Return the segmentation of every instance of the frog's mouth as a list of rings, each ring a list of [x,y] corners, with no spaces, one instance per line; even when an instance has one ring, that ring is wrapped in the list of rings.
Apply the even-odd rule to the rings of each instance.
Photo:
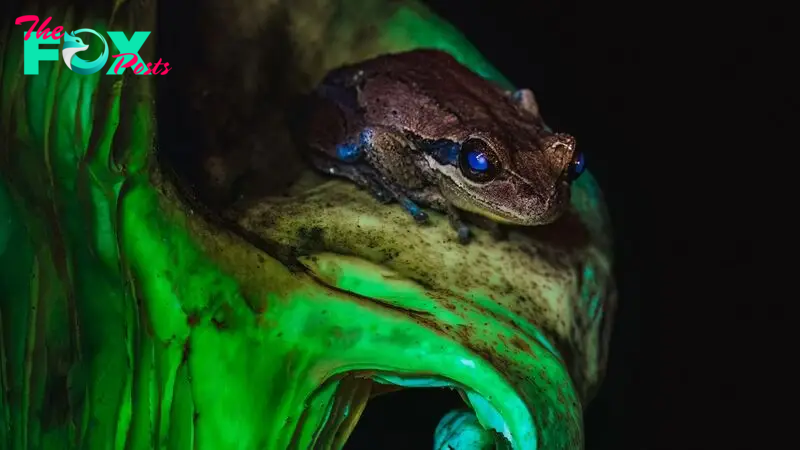
[[[439,184],[440,189],[446,198],[457,208],[489,219],[501,224],[523,226],[530,226],[547,225],[557,220],[561,217],[569,198],[569,186],[561,182],[550,197],[536,201],[524,200],[529,197],[519,195],[516,204],[511,204],[506,201],[491,201],[497,196],[488,191],[484,191],[492,182],[484,186],[476,186],[474,190],[470,189],[459,188],[457,183],[446,182]],[[458,170],[451,166],[438,166],[440,171],[445,174],[448,179],[454,180],[460,178]],[[520,175],[512,175],[523,184],[527,183]],[[498,184],[508,184],[507,180]]]
[[[372,371],[353,371],[330,379],[319,388],[310,403],[318,402],[329,392],[333,392],[326,404],[324,419],[320,426],[316,427],[312,449],[337,449],[386,448],[387,442],[379,443],[374,442],[380,433],[392,428],[419,436],[421,432],[429,435],[427,444],[423,447],[417,447],[420,438],[416,436],[416,443],[410,438],[390,444],[391,448],[418,448],[441,450],[536,449],[535,439],[512,444],[512,428],[487,398],[503,398],[504,394],[498,392],[499,397],[493,396],[491,386],[482,386],[481,390],[490,392],[486,396],[479,394],[472,388],[434,374],[400,374]],[[429,397],[441,402],[444,397],[448,405],[455,407],[453,412],[442,411],[436,425],[431,423],[427,409],[437,409]],[[386,413],[393,403],[402,407],[404,402],[396,400],[411,390],[415,391],[413,396],[419,403],[403,411],[393,411]],[[370,400],[379,397],[383,412],[383,417],[370,413]],[[359,426],[360,419],[371,414],[364,427]],[[434,388],[438,391],[449,391],[450,395],[423,388]]]

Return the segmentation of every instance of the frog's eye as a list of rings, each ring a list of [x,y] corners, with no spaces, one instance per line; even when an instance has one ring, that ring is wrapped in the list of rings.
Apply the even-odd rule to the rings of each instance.
[[[486,142],[480,139],[472,138],[466,141],[462,144],[459,158],[459,167],[464,176],[473,181],[480,182],[484,182],[489,181],[495,177],[499,169],[498,160],[494,153]]]
[[[582,152],[576,151],[570,164],[568,170],[568,177],[570,182],[576,179],[583,173],[585,169],[585,165],[584,156]]]

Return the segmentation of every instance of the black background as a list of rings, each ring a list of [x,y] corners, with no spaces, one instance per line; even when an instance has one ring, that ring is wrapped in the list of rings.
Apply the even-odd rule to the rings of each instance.
[[[787,241],[778,229],[777,183],[791,167],[781,162],[794,151],[776,141],[777,133],[790,127],[784,107],[797,104],[779,85],[785,71],[780,66],[793,56],[778,49],[786,26],[777,12],[769,20],[755,7],[669,3],[553,0],[521,2],[435,0],[426,2],[462,31],[501,72],[519,87],[529,87],[536,93],[544,118],[553,128],[574,134],[607,197],[616,237],[620,306],[611,344],[611,358],[604,387],[586,412],[586,449],[752,449],[789,448],[780,442],[795,404],[785,399],[792,370],[776,350],[782,337],[765,338],[766,332],[781,331],[788,317],[788,298],[773,291],[780,282],[775,267],[783,263],[757,251],[756,245],[777,238],[773,251],[780,255]],[[372,431],[357,430],[349,448],[418,449],[407,440],[426,438],[368,415],[360,422]],[[369,404],[387,414],[414,416],[433,425],[447,407],[437,407],[435,394],[418,392],[390,404]],[[758,283],[759,262],[774,276]]]

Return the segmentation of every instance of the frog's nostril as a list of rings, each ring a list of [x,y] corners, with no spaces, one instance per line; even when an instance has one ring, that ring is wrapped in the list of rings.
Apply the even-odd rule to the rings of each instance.
[[[571,155],[574,151],[576,144],[575,138],[570,135],[563,133],[556,133],[547,138],[545,142],[545,147],[551,152],[557,155],[563,155],[567,154]]]

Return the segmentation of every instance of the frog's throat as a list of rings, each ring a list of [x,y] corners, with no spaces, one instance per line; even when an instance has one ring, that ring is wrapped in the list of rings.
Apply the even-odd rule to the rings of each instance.
[[[465,194],[453,189],[448,189],[446,196],[451,203],[459,209],[485,217],[495,222],[508,225],[531,226],[548,224],[556,220],[561,214],[553,214],[538,216],[525,216],[514,214],[510,209],[502,207],[502,205],[492,204],[482,199]]]
[[[504,211],[498,209],[490,206],[484,205],[478,200],[470,198],[455,197],[459,200],[454,202],[455,206],[462,210],[480,215],[498,223],[510,225],[532,225],[537,223],[517,217],[509,215],[500,215],[499,213]]]
[[[429,158],[429,164],[438,166],[442,176],[439,183],[439,187],[443,195],[452,205],[461,210],[479,215],[501,224],[524,226],[532,226],[545,225],[553,222],[559,218],[563,212],[564,208],[554,208],[547,204],[542,205],[540,214],[533,214],[525,215],[517,213],[512,209],[503,206],[502,202],[491,202],[479,196],[471,195],[464,189],[458,186],[456,181],[459,176],[455,167],[439,165]],[[513,175],[523,181],[521,176],[515,174]]]

